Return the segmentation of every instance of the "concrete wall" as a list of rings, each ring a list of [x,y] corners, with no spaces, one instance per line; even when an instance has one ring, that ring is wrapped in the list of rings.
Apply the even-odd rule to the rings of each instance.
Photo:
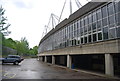
[[[108,75],[108,76],[114,76],[114,75],[120,76],[119,69],[117,69],[119,67],[119,65],[116,65],[116,63],[118,63],[118,61],[115,60],[115,58],[113,58],[114,55],[118,55],[117,57],[117,59],[119,59],[119,57],[118,57],[120,55],[120,39],[117,39],[117,40],[109,40],[109,41],[104,41],[104,42],[96,42],[97,43],[85,44],[80,46],[67,47],[67,48],[57,49],[58,50],[48,51],[43,53],[44,53],[38,54],[38,56],[42,57],[41,56],[48,56],[48,55],[51,55],[51,56],[57,56],[58,58],[55,57],[55,58],[53,58],[51,57],[53,60],[52,64],[55,64],[55,62],[58,62],[58,64],[63,61],[63,62],[66,62],[68,64],[66,65],[68,68],[71,68],[72,67],[72,62],[75,60],[75,61],[78,61],[79,63],[77,63],[77,64],[80,64],[80,65],[78,65],[78,67],[83,67],[85,69],[85,67],[82,66],[86,66],[87,67],[87,66],[89,67],[90,70],[90,67],[91,67],[91,70],[95,68],[92,67],[91,66],[88,66],[88,64],[86,63],[95,64],[95,63],[93,63],[92,62],[90,63],[90,61],[88,60],[88,58],[90,59],[90,58],[93,59],[91,58],[91,55],[99,55],[99,54],[103,56],[102,56],[100,61],[102,61],[103,62],[102,65],[94,65],[97,66],[97,67],[102,69],[103,68],[103,71],[106,75]],[[67,58],[67,61],[63,60],[63,58],[60,58],[60,56],[64,55],[65,56],[66,55]],[[73,57],[75,57],[75,55],[78,55],[77,58],[73,59]],[[81,55],[84,56],[84,58],[83,57],[81,57]],[[81,58],[78,57],[79,55]],[[85,57],[86,55],[88,58]],[[87,60],[84,60],[84,59],[87,59]],[[115,73],[115,70],[117,73]],[[87,62],[85,63],[85,61]],[[57,60],[54,60],[57,59]],[[79,59],[81,59],[79,60]],[[98,71],[100,71],[98,70]],[[71,59],[72,58],[72,59]],[[82,58],[83,58],[83,59]],[[98,59],[99,60],[99,59]],[[58,61],[59,60],[59,61]],[[73,61],[72,61],[73,60]],[[84,61],[84,62],[83,62]],[[115,62],[116,61],[116,62]],[[98,63],[99,64],[99,63]],[[114,64],[115,63],[115,64]],[[76,65],[76,64],[75,64]],[[82,64],[82,65],[81,65]],[[87,65],[86,64],[87,64]],[[102,71],[102,70],[101,71]]]
[[[80,54],[104,54],[108,53],[106,54],[112,53],[116,53],[114,54],[120,53],[120,39],[116,40],[112,40],[101,42],[94,43],[88,44],[77,46],[69,47],[55,50],[51,51],[43,52],[45,53],[38,54],[38,56],[51,55],[64,55],[71,54],[69,55]]]

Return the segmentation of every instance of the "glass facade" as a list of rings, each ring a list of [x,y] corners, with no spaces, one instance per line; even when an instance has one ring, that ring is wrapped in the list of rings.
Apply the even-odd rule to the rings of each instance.
[[[110,2],[88,13],[68,24],[67,25],[50,36],[40,44],[39,49],[39,53],[42,52],[57,49],[73,46],[96,42],[101,41],[113,39],[120,38],[120,2]]]

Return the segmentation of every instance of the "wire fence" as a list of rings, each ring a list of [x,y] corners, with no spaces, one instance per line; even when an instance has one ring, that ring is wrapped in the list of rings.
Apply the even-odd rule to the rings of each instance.
[[[17,50],[4,46],[2,46],[2,57],[4,57],[10,55],[16,55],[17,54]]]

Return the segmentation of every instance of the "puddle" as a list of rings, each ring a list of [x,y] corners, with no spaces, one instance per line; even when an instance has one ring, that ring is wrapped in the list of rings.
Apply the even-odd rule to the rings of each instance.
[[[21,69],[21,71],[29,71],[26,69]]]
[[[38,71],[36,70],[30,70],[33,71]]]

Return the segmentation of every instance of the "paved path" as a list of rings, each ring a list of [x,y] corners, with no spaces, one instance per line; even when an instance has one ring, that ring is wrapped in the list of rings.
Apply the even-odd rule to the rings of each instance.
[[[3,65],[2,70],[0,70],[1,73],[2,71],[2,78],[5,79],[104,79],[104,77],[97,76],[81,72],[74,71],[69,69],[61,68],[54,65],[49,65],[45,63],[38,61],[35,59],[25,59],[23,62],[18,65],[6,64]]]

